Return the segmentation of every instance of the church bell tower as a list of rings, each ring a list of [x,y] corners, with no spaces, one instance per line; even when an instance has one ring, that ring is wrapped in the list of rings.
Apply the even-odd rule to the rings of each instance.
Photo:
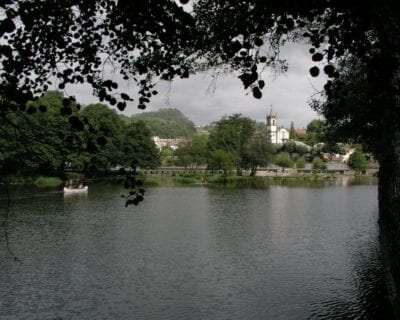
[[[271,109],[269,114],[267,114],[266,121],[266,126],[268,135],[270,138],[271,143],[277,143],[277,116],[275,112],[274,114],[272,110],[272,106],[271,104]]]

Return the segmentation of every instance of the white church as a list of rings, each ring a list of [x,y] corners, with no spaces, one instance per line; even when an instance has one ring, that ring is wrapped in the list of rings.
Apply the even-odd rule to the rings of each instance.
[[[267,114],[266,120],[266,124],[268,135],[270,138],[271,143],[276,144],[282,144],[287,141],[289,140],[289,131],[285,128],[277,125],[277,114],[272,112],[272,107],[271,110],[269,114]]]

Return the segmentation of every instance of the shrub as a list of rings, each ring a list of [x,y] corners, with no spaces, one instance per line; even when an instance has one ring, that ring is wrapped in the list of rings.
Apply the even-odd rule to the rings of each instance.
[[[326,169],[326,163],[319,157],[314,157],[313,161],[312,162],[312,168],[316,170],[321,170]]]
[[[293,162],[290,157],[289,153],[285,152],[280,152],[282,153],[278,153],[275,158],[275,164],[281,167],[282,167],[283,170],[285,168],[289,168],[293,167]]]
[[[306,161],[305,160],[303,157],[301,157],[297,159],[296,164],[296,168],[301,169],[305,168]]]

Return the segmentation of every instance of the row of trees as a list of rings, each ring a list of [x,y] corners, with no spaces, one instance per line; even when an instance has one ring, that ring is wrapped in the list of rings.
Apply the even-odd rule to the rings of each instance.
[[[117,166],[137,167],[155,167],[159,165],[159,153],[151,138],[151,133],[142,120],[126,122],[113,110],[102,104],[92,104],[80,109],[79,105],[64,98],[60,92],[54,91],[47,93],[36,101],[29,102],[26,106],[26,110],[17,109],[4,115],[0,124],[0,168],[3,174],[30,174],[34,173],[43,174],[63,175],[66,169],[79,169],[91,174]]]
[[[239,114],[235,114],[228,117],[224,117],[215,124],[209,135],[200,135],[196,136],[191,140],[179,147],[175,152],[178,164],[185,166],[207,164],[210,169],[223,170],[226,174],[228,170],[236,169],[237,175],[241,175],[244,169],[250,169],[251,175],[255,174],[258,166],[264,166],[271,162],[275,151],[274,145],[270,144],[265,135],[255,135],[256,127],[256,123],[252,120]]]

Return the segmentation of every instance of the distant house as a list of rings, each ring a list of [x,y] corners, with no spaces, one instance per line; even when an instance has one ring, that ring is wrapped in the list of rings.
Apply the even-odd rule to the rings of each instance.
[[[299,136],[305,136],[307,134],[307,130],[303,128],[301,129],[296,129],[294,130],[296,135]]]
[[[344,163],[347,163],[350,157],[356,150],[355,148],[351,148],[351,149],[347,151],[345,155],[343,156],[341,161]]]
[[[345,163],[347,163],[350,157],[356,150],[355,148],[351,148],[347,149],[345,154],[343,155],[335,153],[322,153],[321,155],[324,160],[329,161]]]
[[[344,162],[343,160],[343,156],[339,154],[335,153],[322,153],[321,155],[323,160],[327,161]]]
[[[285,128],[277,125],[277,115],[276,113],[272,113],[272,109],[271,111],[267,116],[266,121],[267,119],[267,130],[271,143],[276,144],[281,144],[289,140],[289,131]]]
[[[152,139],[159,150],[160,150],[165,147],[168,147],[172,149],[172,150],[176,150],[179,146],[180,144],[184,142],[184,139],[174,138],[176,139],[164,139],[157,136],[153,136]]]

